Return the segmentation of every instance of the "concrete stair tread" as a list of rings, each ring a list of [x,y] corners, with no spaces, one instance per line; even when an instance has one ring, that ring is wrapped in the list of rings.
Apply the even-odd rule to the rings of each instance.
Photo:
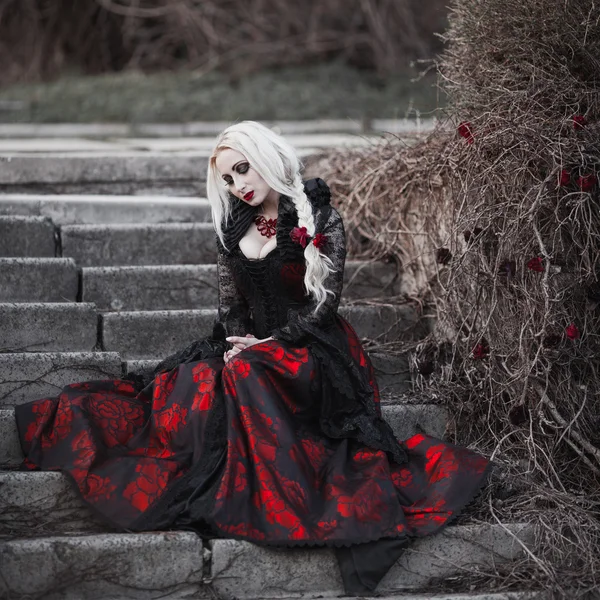
[[[340,576],[333,551],[327,548],[293,549],[279,550],[228,539],[213,540],[206,564],[201,539],[192,532],[173,531],[131,534],[115,533],[43,537],[0,542],[0,591],[6,594],[44,594],[43,598],[76,598],[77,592],[86,598],[128,597],[132,598],[183,597],[166,594],[195,590],[194,598],[220,598],[224,600],[250,600],[274,598],[323,598],[343,595]],[[378,593],[398,595],[403,590],[405,599],[444,598],[448,600],[519,600],[514,594],[492,595],[418,595],[418,590],[426,589],[429,582],[467,571],[475,572],[515,558],[522,552],[521,543],[531,544],[532,528],[523,524],[511,524],[504,528],[496,525],[466,525],[447,528],[441,534],[418,540],[408,549],[379,585]],[[122,592],[128,587],[126,596],[110,596]],[[60,591],[51,592],[60,581]],[[93,588],[93,594],[84,593]]]
[[[92,351],[97,343],[97,312],[94,304],[86,303],[60,303],[0,303],[0,351],[6,352],[41,351]]]
[[[216,261],[216,246],[214,229],[210,223],[158,223],[152,224],[134,223],[93,225],[89,224],[61,226],[62,256],[74,258],[80,267],[134,265],[197,264],[210,263]]]
[[[382,405],[382,414],[389,423],[398,439],[405,439],[418,432],[419,430],[439,438],[443,438],[449,416],[446,408],[440,405],[397,404]],[[5,406],[0,409],[0,468],[14,468],[19,466],[23,458],[16,425],[14,407]]]
[[[120,352],[125,359],[140,359],[164,357],[197,339],[210,335],[217,315],[216,309],[197,309],[193,310],[169,310],[108,312],[101,315],[104,350]],[[425,333],[425,327],[419,323],[419,315],[412,304],[356,305],[340,306],[339,314],[351,323],[360,338],[367,339],[376,339],[383,342],[392,339],[410,339]]]
[[[0,257],[54,257],[56,253],[55,227],[50,219],[40,216],[12,216],[0,215]]]
[[[73,260],[68,258],[42,258],[20,257],[18,258],[0,258],[0,280],[3,284],[0,288],[0,302],[63,302],[76,301],[79,287],[79,269]]]
[[[177,264],[171,265],[86,267],[82,269],[82,300],[96,304],[100,310],[126,311],[139,310],[173,310],[192,309],[200,307],[216,307],[218,299],[217,265],[212,264]],[[343,300],[352,300],[376,297],[397,296],[401,290],[401,281],[395,265],[382,262],[350,261],[345,262]]]
[[[70,195],[0,194],[0,215],[18,215],[41,216],[50,218],[57,226],[90,223],[90,224],[129,223],[192,222],[209,222],[211,218],[210,213],[210,205],[207,198],[148,195],[139,196],[125,195],[78,194]]]
[[[67,384],[76,382],[110,378],[118,378],[122,376],[122,362],[119,353],[101,352],[41,352],[37,353],[0,353],[0,407],[21,404],[34,400],[55,395]]]
[[[0,543],[0,597],[36,597],[51,600],[84,598],[88,599],[131,598],[209,598],[203,579],[203,547],[201,539],[192,532],[149,532],[134,534],[102,534],[79,536],[62,536],[6,541]]]
[[[83,193],[133,195],[143,194],[188,196],[205,195],[204,174],[207,168],[208,156],[206,151],[192,152],[166,153],[128,150],[114,153],[92,152],[66,153],[0,154],[0,158],[11,160],[0,160],[0,189],[5,193],[35,193],[74,194]]]
[[[159,363],[160,359],[122,361],[120,354],[116,352],[2,352],[0,356],[0,407],[21,404],[44,397],[52,396],[69,383],[109,378],[121,378],[123,374],[153,369]],[[408,358],[403,355],[395,355],[373,351],[369,354],[374,366],[377,380],[382,396],[382,403],[394,404],[397,396],[408,391],[411,385]]]
[[[212,584],[221,598],[234,599],[245,599],[281,597],[287,594],[305,594],[308,599],[313,594],[341,593],[341,582],[335,557],[331,550],[315,548],[280,551],[254,545],[247,542],[217,539],[211,542],[212,553],[211,570]],[[533,544],[533,528],[526,524],[514,523],[504,527],[493,524],[450,526],[437,535],[416,540],[405,552],[380,583],[377,591],[381,593],[426,589],[430,582],[468,571],[476,574],[480,569],[495,568],[496,564],[513,560],[522,553],[523,545]]]

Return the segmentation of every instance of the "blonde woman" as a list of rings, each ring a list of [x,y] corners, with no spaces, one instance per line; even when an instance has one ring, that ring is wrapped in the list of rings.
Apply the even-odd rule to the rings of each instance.
[[[370,593],[411,539],[435,533],[448,524],[481,487],[490,468],[487,458],[421,434],[399,442],[381,416],[377,387],[371,364],[352,327],[337,312],[342,288],[346,239],[342,219],[330,202],[330,188],[320,179],[301,182],[299,158],[285,140],[257,122],[241,122],[226,129],[218,139],[209,162],[207,184],[218,248],[219,311],[212,337],[198,341],[163,361],[148,380],[95,381],[66,386],[60,395],[16,407],[16,416],[27,469],[68,471],[84,499],[116,529],[134,531],[174,529],[191,529],[206,537],[235,538],[265,545],[286,546],[324,545],[335,547],[347,594]]]

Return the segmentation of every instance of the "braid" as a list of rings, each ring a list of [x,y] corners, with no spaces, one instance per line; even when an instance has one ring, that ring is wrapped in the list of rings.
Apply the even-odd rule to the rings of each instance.
[[[332,261],[326,256],[321,254],[318,248],[309,242],[304,251],[306,263],[306,270],[304,281],[307,291],[314,296],[317,302],[316,312],[320,308],[327,298],[327,294],[334,294],[324,287],[324,281],[334,270]],[[305,193],[303,184],[299,173],[297,173],[291,187],[294,193],[291,197],[295,206],[298,216],[298,227],[306,227],[309,236],[314,236],[315,230],[315,222],[311,203]]]

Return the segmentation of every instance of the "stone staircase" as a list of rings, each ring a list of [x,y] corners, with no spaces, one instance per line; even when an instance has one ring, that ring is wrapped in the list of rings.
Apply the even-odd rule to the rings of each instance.
[[[58,472],[18,472],[22,457],[14,420],[14,405],[55,394],[70,382],[118,377],[156,363],[161,357],[212,331],[217,296],[214,240],[202,178],[207,157],[192,153],[110,153],[53,155],[21,153],[0,156],[0,599],[211,598],[234,599],[339,597],[343,590],[332,550],[281,550],[262,548],[241,541],[221,540],[205,543],[192,532],[174,531],[132,534],[112,532],[78,497],[65,475]],[[516,523],[508,527],[489,524],[455,525],[436,536],[417,541],[388,574],[378,590],[398,598],[452,600],[513,600],[526,598],[521,594],[437,595],[428,593],[429,586],[514,558],[534,539],[529,525]],[[342,312],[361,337],[383,341],[425,333],[414,306],[396,301],[402,281],[391,264],[348,261]],[[411,386],[407,357],[371,352],[384,400],[384,414],[400,439],[421,430],[443,438],[449,415],[442,406],[410,403],[403,395]],[[390,298],[389,303],[368,304],[374,298]]]

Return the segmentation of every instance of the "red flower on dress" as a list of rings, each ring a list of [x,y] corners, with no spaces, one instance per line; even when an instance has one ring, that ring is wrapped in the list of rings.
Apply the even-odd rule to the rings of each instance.
[[[301,227],[294,227],[290,233],[290,236],[293,242],[300,244],[304,248],[305,248],[310,238],[307,230],[305,226]]]
[[[183,408],[178,404],[175,403],[167,409],[160,412],[154,415],[154,418],[157,429],[160,429],[168,434],[175,433],[179,430],[181,426],[185,424],[188,411],[188,408]],[[168,443],[168,439],[163,440]]]
[[[29,424],[24,437],[25,442],[32,442],[34,438],[39,437],[51,413],[53,403],[51,399],[46,399],[44,400],[38,401],[33,404],[31,412],[35,415],[35,420]]]
[[[153,410],[160,410],[164,408],[166,404],[168,396],[170,395],[174,388],[178,373],[178,369],[174,369],[171,371],[163,372],[156,376],[154,381],[153,404]]]
[[[571,340],[575,340],[579,338],[580,336],[580,332],[576,325],[572,322],[570,325],[566,327],[565,332],[567,337]]]
[[[468,143],[473,143],[474,140],[472,126],[470,122],[461,122],[458,127],[458,132],[460,136],[466,139]]]
[[[569,185],[571,179],[570,174],[570,173],[567,169],[563,169],[560,171],[558,184],[560,187],[564,187],[568,185]]]
[[[597,182],[597,176],[594,174],[589,174],[585,176],[580,176],[577,181],[578,187],[584,192],[588,192],[592,190],[595,186]]]
[[[321,233],[317,233],[314,237],[312,242],[315,247],[320,250],[326,246],[328,240],[327,236]]]
[[[74,467],[88,470],[95,458],[96,449],[92,439],[88,431],[83,429],[72,441],[71,444],[72,451],[77,452],[77,457],[73,462]]]
[[[125,488],[123,495],[134,507],[141,511],[147,510],[151,503],[166,487],[171,479],[175,479],[172,476],[179,467],[177,464],[166,461],[159,462],[153,461],[151,462],[141,463],[136,466],[136,472],[141,474]],[[160,468],[163,463],[166,468]]]
[[[112,448],[118,445],[124,445],[130,440],[135,431],[143,425],[144,421],[144,411],[142,407],[126,400],[114,398],[109,399],[92,397],[88,404],[88,410],[90,414],[99,425],[103,441],[107,447]]]
[[[538,272],[543,272],[544,268],[543,261],[541,257],[535,257],[531,259],[530,259],[527,264],[527,268],[533,271]]]
[[[192,374],[194,382],[198,383],[197,390],[193,400],[192,410],[205,411],[211,408],[213,399],[215,392],[215,371],[204,363],[198,363],[192,370]]]
[[[88,488],[83,493],[87,500],[91,502],[97,501],[103,498],[108,500],[117,487],[116,485],[111,484],[109,476],[103,478],[96,474],[90,474],[85,480],[85,484]]]
[[[245,379],[250,373],[250,364],[245,360],[238,358],[234,358],[229,364],[233,367],[234,380]]]
[[[582,115],[574,115],[572,119],[573,121],[573,126],[575,130],[582,130],[586,124],[586,120],[584,116]]]

